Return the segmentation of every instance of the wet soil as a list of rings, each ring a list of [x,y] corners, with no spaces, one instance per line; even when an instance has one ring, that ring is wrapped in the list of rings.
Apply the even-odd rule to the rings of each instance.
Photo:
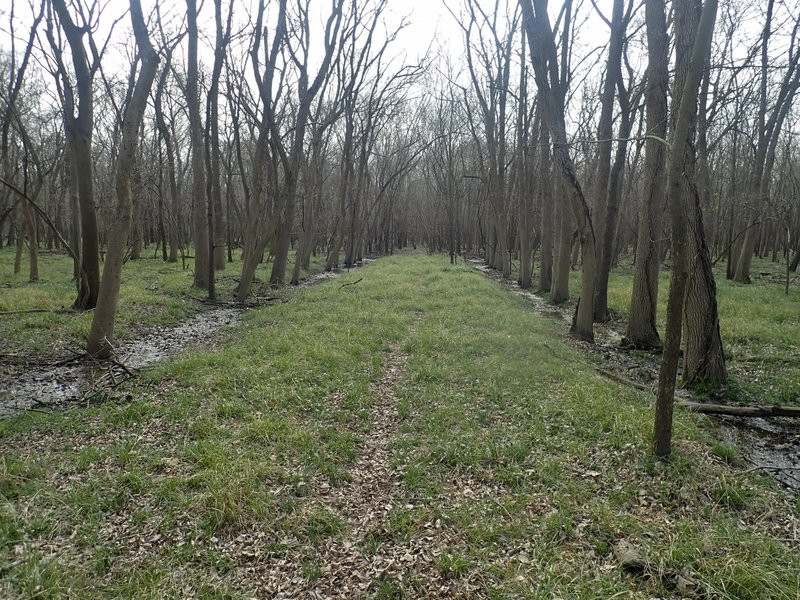
[[[800,420],[778,417],[759,418],[751,417],[717,416],[708,416],[718,438],[727,445],[736,447],[748,470],[763,471],[794,492],[800,492]],[[589,343],[568,337],[569,344],[587,355],[596,363],[598,371],[613,378],[631,382],[638,388],[655,392],[658,375],[660,357],[658,353],[630,349],[622,346],[624,320],[618,316],[612,315],[612,320],[607,323],[595,325],[595,344]],[[567,325],[571,325],[574,306],[570,304],[556,305],[549,303],[546,299],[520,287],[515,281],[504,280],[498,272],[487,267],[480,259],[469,259],[468,264],[499,283],[515,294],[530,300],[536,311]],[[676,390],[676,398],[698,402],[703,401],[686,390]]]
[[[76,405],[87,405],[102,398],[102,393],[111,391],[135,375],[137,371],[177,355],[192,347],[207,348],[223,339],[227,330],[239,323],[245,310],[262,305],[267,301],[279,299],[272,297],[256,298],[246,305],[220,304],[198,313],[178,325],[148,328],[133,339],[120,344],[112,361],[94,361],[84,353],[75,352],[66,358],[49,360],[15,358],[0,365],[0,419],[27,410],[50,410]],[[304,289],[321,282],[338,277],[343,271],[335,270],[311,275],[302,280],[297,288]],[[366,258],[362,264],[372,261]]]
[[[116,358],[112,361],[93,361],[82,353],[76,353],[71,357],[59,361],[26,363],[9,366],[0,382],[0,419],[24,410],[58,408],[77,402],[87,403],[99,392],[115,388],[134,375],[136,371],[178,354],[190,347],[208,346],[220,337],[224,328],[231,327],[239,322],[244,311],[240,308],[216,307],[195,315],[177,326],[170,326],[149,328],[135,339],[122,343],[116,350]]]

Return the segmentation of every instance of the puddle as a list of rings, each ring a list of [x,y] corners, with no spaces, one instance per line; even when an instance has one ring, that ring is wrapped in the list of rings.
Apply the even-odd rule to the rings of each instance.
[[[328,272],[324,271],[312,275],[300,281],[296,287],[302,289],[310,287],[313,285],[329,279],[334,279],[341,275],[341,271],[332,271]]]
[[[773,418],[769,419],[750,417],[733,417],[721,416],[714,419],[718,424],[721,441],[737,448],[748,465],[770,475],[786,487],[796,492],[800,491],[800,423],[789,419]]]
[[[93,363],[82,356],[53,365],[35,365],[17,369],[0,382],[0,419],[24,410],[54,408],[86,399],[99,390],[112,388],[133,375],[134,371],[147,367],[179,353],[192,346],[206,346],[218,339],[221,329],[238,324],[244,309],[221,307],[194,315],[180,325],[150,328],[139,338],[122,343],[116,350],[117,363]]]
[[[29,365],[22,366],[4,365],[0,377],[0,419],[27,410],[48,410],[88,401],[99,391],[113,389],[142,369],[179,354],[190,347],[207,347],[216,341],[224,331],[240,322],[245,307],[218,306],[194,315],[179,325],[149,328],[138,338],[123,343],[116,349],[116,363],[93,363],[82,355],[53,364]],[[297,287],[303,289],[353,270],[353,269],[318,273],[304,278]],[[358,266],[371,262],[375,259],[365,258]]]
[[[722,442],[737,448],[747,465],[768,474],[792,491],[800,493],[800,420],[776,417],[772,418],[740,417],[716,415],[709,415],[715,424]],[[621,348],[622,334],[615,329],[613,323],[595,325],[595,345],[576,340],[574,343],[601,360],[602,369],[618,374],[624,379],[654,388],[658,377],[658,357],[648,353],[633,353]],[[502,285],[513,293],[528,298],[540,314],[571,324],[571,314],[529,291],[521,289],[517,283],[503,279],[497,271],[491,269],[480,260],[467,259],[471,266]],[[694,400],[689,394],[686,399]]]

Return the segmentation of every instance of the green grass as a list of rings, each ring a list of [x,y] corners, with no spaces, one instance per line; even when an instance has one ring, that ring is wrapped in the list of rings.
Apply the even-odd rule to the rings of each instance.
[[[62,253],[44,252],[39,255],[40,281],[29,282],[26,262],[19,275],[13,275],[14,247],[0,248],[0,312],[42,309],[53,311],[0,316],[0,337],[4,342],[3,352],[26,354],[63,352],[65,348],[83,347],[91,324],[92,312],[77,313],[70,310],[76,295],[75,283],[72,279],[72,260]],[[185,270],[180,261],[171,264],[154,257],[147,251],[142,259],[128,261],[124,267],[115,334],[120,341],[130,337],[143,327],[175,324],[204,308],[197,300],[206,297],[206,292],[192,288],[193,260],[187,260]],[[234,255],[234,263],[226,265],[226,270],[217,273],[217,292],[220,298],[230,298],[241,270],[240,256]],[[262,281],[268,279],[271,263],[259,265],[255,278]],[[309,272],[321,271],[323,257],[313,257]]]
[[[399,548],[396,563],[369,581],[368,598],[426,597],[436,593],[462,598],[643,598],[675,596],[674,574],[689,576],[709,598],[797,598],[800,556],[787,540],[800,507],[757,474],[736,474],[733,453],[707,441],[703,418],[680,412],[675,417],[675,456],[668,465],[655,464],[648,453],[652,414],[648,396],[598,377],[590,364],[559,340],[558,325],[533,313],[528,304],[466,266],[449,266],[445,258],[408,255],[382,259],[340,279],[288,295],[289,302],[249,311],[235,335],[214,351],[197,350],[147,371],[128,389],[134,401],[48,415],[30,413],[0,422],[0,597],[93,598],[240,598],[273,596],[263,582],[282,560],[294,563],[303,585],[314,585],[328,576],[318,552],[351,538],[352,527],[336,504],[325,503],[326,490],[347,489],[370,421],[373,387],[392,349],[408,354],[407,366],[395,389],[398,421],[390,439],[397,482],[384,520],[355,546],[373,561]],[[626,539],[647,559],[642,577],[624,575],[613,558],[613,547]]]
[[[782,279],[784,266],[757,258],[752,265],[753,284],[744,285],[725,279],[723,264],[717,274],[718,303],[721,333],[732,381],[725,391],[728,395],[746,402],[777,404],[800,404],[800,292],[795,273],[787,297]],[[609,308],[624,319],[628,318],[633,281],[632,265],[624,264],[612,272],[609,282]],[[669,285],[669,273],[662,270],[659,281],[658,320],[657,324],[663,338],[666,314],[666,302]],[[571,273],[570,285],[571,295],[578,297],[580,289],[580,274],[576,271]],[[619,327],[624,331],[624,321]],[[760,273],[771,273],[767,277]]]

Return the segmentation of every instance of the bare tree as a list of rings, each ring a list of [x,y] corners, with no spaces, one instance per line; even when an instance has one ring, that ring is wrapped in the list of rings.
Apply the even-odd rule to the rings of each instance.
[[[309,8],[308,0],[298,0],[296,17],[298,26],[291,40],[287,28],[287,0],[280,0],[277,26],[262,74],[259,66],[258,49],[261,43],[264,3],[260,2],[254,43],[251,54],[264,107],[262,124],[256,150],[257,161],[264,158],[271,148],[282,172],[282,177],[279,182],[276,172],[272,177],[274,202],[271,206],[263,199],[265,175],[260,165],[255,164],[252,188],[255,202],[253,208],[256,212],[246,233],[243,269],[236,300],[243,301],[247,297],[256,268],[267,245],[274,239],[275,258],[270,279],[270,283],[283,283],[290,246],[306,132],[313,101],[329,74],[331,65],[341,44],[344,0],[332,0],[324,31],[324,53],[322,62],[315,76],[311,78],[309,71],[311,59],[309,52],[310,35]],[[279,130],[274,93],[282,93],[274,85],[280,52],[287,52],[289,65],[296,69],[296,104],[290,129],[289,144]]]
[[[661,343],[656,324],[659,268],[661,258],[662,214],[665,206],[666,158],[667,111],[669,44],[665,7],[663,0],[647,0],[645,4],[648,54],[647,85],[645,94],[647,139],[645,145],[644,188],[640,208],[639,227],[630,314],[626,335],[628,342],[634,345],[649,348],[659,347]]]
[[[736,265],[734,280],[743,283],[750,283],[750,270],[760,232],[759,224],[769,196],[776,151],[781,131],[800,85],[800,15],[795,14],[788,52],[788,59],[783,76],[778,87],[772,108],[768,108],[768,80],[773,66],[770,61],[769,46],[771,40],[775,0],[768,0],[761,42],[761,73],[757,116],[755,156],[752,165],[749,192],[751,196],[748,224]]]
[[[130,0],[130,16],[141,65],[125,111],[120,149],[117,157],[115,182],[117,201],[112,235],[110,236],[103,271],[103,278],[87,344],[87,350],[91,355],[106,357],[113,351],[113,331],[118,301],[124,255],[132,218],[131,175],[134,168],[140,128],[147,105],[148,97],[157,73],[159,58],[151,43],[139,0]]]
[[[64,0],[50,0],[70,48],[75,78],[74,90],[62,58],[61,45],[56,43],[53,31],[52,20],[48,18],[48,37],[55,57],[64,97],[64,114],[67,143],[74,161],[74,172],[77,186],[81,220],[81,267],[82,275],[78,295],[73,305],[77,308],[87,310],[95,307],[98,299],[100,276],[98,226],[95,206],[94,179],[92,155],[92,140],[94,125],[94,110],[93,81],[100,64],[101,53],[98,52],[90,33],[92,28],[89,20],[85,19],[80,26],[74,22]],[[91,62],[84,43],[84,36],[88,34],[92,58]],[[75,111],[75,92],[77,92],[77,115]]]
[[[570,331],[579,338],[593,341],[593,304],[596,263],[596,238],[592,222],[591,211],[578,178],[568,145],[564,112],[566,94],[564,79],[560,74],[554,34],[547,10],[547,0],[520,0],[523,14],[523,21],[531,48],[531,58],[538,88],[542,114],[551,138],[554,159],[564,186],[578,229],[582,261],[581,294]],[[569,0],[565,4],[572,4]]]
[[[598,245],[596,252],[598,263],[594,300],[594,321],[603,322],[608,321],[608,284],[611,262],[610,249],[616,224],[615,220],[618,198],[616,186],[610,185],[613,141],[613,120],[615,93],[622,82],[621,64],[627,23],[633,6],[631,1],[626,15],[623,0],[614,0],[611,20],[607,22],[610,28],[610,37],[607,66],[602,88],[600,112],[597,135],[598,141],[598,154],[596,170],[594,177],[593,225]],[[623,149],[621,140],[617,145]],[[608,256],[605,250],[608,245]]]
[[[12,163],[11,134],[16,127],[23,142],[24,152],[22,171],[24,182],[22,186],[22,208],[27,232],[30,259],[29,266],[29,279],[36,282],[39,278],[38,265],[38,244],[35,213],[30,201],[35,200],[44,183],[44,176],[40,162],[35,155],[36,151],[29,142],[27,132],[19,114],[18,102],[33,49],[38,27],[44,16],[45,5],[43,1],[34,18],[32,27],[18,67],[16,63],[16,57],[14,21],[14,12],[13,5],[9,15],[11,42],[10,63],[8,67],[8,82],[1,94],[4,106],[0,122],[0,159],[2,163],[3,181],[6,185],[2,193],[5,195],[20,189],[12,185],[15,169]],[[29,166],[30,161],[37,170],[37,179],[29,196],[28,192]],[[18,237],[17,256],[20,256],[23,241]],[[28,160],[30,153],[34,153],[33,161]]]
[[[464,35],[466,52],[466,60],[473,94],[477,101],[480,119],[480,134],[475,130],[476,144],[485,145],[485,172],[489,212],[487,265],[502,271],[504,277],[509,278],[511,274],[510,220],[508,176],[507,172],[508,140],[507,123],[511,61],[519,14],[517,10],[511,15],[504,14],[504,8],[499,1],[495,1],[491,11],[485,11],[478,0],[466,0],[466,22],[457,19]],[[502,21],[506,22],[507,31],[500,30]]]
[[[685,175],[694,173],[693,135],[697,111],[697,95],[712,42],[717,6],[717,0],[706,0],[699,23],[693,8],[693,0],[677,0],[675,4],[676,76],[674,86],[673,127],[670,139],[670,152],[667,173],[667,192],[672,236],[671,245],[672,267],[667,310],[667,321],[663,354],[659,374],[654,423],[653,448],[656,457],[663,458],[669,456],[671,449],[673,403],[681,339],[682,319],[687,282],[691,266],[688,251],[687,221],[694,218],[694,182]],[[658,10],[649,12],[648,16],[661,17],[663,4]]]
[[[212,291],[213,265],[209,252],[209,240],[213,240],[213,232],[209,232],[209,225],[213,225],[213,219],[210,224],[207,217],[205,156],[204,152],[204,130],[201,116],[198,86],[198,31],[197,20],[198,12],[196,0],[186,0],[187,7],[188,43],[186,92],[191,140],[192,206],[194,252],[195,259],[193,284],[195,287]]]

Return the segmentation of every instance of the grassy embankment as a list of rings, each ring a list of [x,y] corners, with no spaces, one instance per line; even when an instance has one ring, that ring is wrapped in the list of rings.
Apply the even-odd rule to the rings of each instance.
[[[290,302],[250,311],[239,331],[218,350],[197,350],[145,373],[130,389],[136,400],[48,415],[29,413],[0,423],[0,596],[14,598],[272,597],[279,588],[301,596],[312,589],[359,597],[331,573],[367,574],[359,593],[366,597],[609,598],[677,597],[695,591],[710,598],[798,598],[800,563],[796,535],[800,506],[763,479],[715,457],[700,416],[676,413],[675,456],[667,466],[654,464],[649,455],[650,398],[604,379],[560,340],[556,324],[534,314],[527,303],[466,266],[450,267],[444,258],[415,255],[384,259],[359,271],[289,296]],[[387,393],[395,402],[390,426],[378,433],[390,441],[392,482],[386,497],[349,499],[354,504],[377,503],[385,513],[364,536],[343,515],[348,507],[330,500],[370,476],[363,440],[374,440],[375,406],[386,403]],[[612,550],[624,540],[642,560],[636,576],[624,575]],[[366,567],[340,570],[319,555],[344,557]],[[391,391],[372,383],[400,363]]]

